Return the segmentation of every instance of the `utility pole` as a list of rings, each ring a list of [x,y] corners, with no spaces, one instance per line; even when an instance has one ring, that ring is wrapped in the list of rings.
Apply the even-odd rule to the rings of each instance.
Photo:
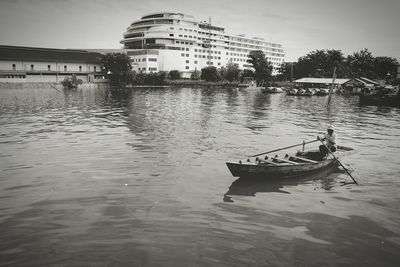
[[[208,55],[208,65],[212,65],[211,56],[211,16],[209,16],[209,38],[208,42],[209,40]]]

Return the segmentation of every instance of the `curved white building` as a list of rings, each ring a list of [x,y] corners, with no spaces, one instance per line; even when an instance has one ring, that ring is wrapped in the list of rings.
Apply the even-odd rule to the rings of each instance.
[[[139,20],[135,21],[129,26],[124,34],[124,38],[121,42],[132,60],[134,70],[146,72],[157,71],[168,71],[176,69],[181,71],[187,76],[195,70],[201,70],[201,68],[212,65],[218,68],[224,66],[230,61],[236,64],[242,69],[251,68],[251,65],[247,61],[249,52],[255,50],[259,50],[263,51],[267,58],[273,65],[275,74],[277,68],[284,60],[285,54],[281,44],[270,42],[260,38],[251,38],[244,35],[235,35],[226,33],[224,28],[213,25],[209,22],[196,20],[193,16],[181,13],[167,12],[147,14]]]

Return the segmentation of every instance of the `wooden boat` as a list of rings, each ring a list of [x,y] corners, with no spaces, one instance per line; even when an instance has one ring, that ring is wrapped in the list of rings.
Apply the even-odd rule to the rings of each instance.
[[[288,97],[289,96],[293,96],[297,95],[297,92],[298,90],[294,88],[293,88],[288,91],[287,92]]]
[[[276,94],[277,93],[283,93],[283,89],[278,87],[267,87],[262,89],[261,88],[261,92],[266,93]]]
[[[318,150],[314,150],[303,152],[298,151],[295,155],[290,155],[286,154],[282,159],[277,156],[270,158],[267,156],[261,159],[258,157],[252,160],[248,159],[237,163],[233,162],[225,162],[228,168],[234,177],[249,178],[279,178],[299,176],[324,170],[328,168],[332,168],[338,166],[338,159],[354,151],[352,148],[341,146],[337,146],[337,151],[333,153],[337,160],[331,154],[323,158],[322,159]]]
[[[324,88],[320,88],[316,91],[316,95],[319,96],[324,96],[329,95],[329,89]]]

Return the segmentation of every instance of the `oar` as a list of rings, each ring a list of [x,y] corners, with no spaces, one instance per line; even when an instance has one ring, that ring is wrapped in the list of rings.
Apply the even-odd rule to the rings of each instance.
[[[57,91],[61,93],[62,92],[55,87],[56,86],[51,85],[49,85]]]
[[[339,159],[335,157],[332,151],[330,151],[330,150],[321,139],[318,139],[325,147],[329,152],[332,156],[342,167],[352,179],[354,182],[354,183],[358,185],[358,183],[355,179],[344,166],[339,160]]]
[[[286,149],[292,148],[298,146],[307,144],[315,142],[319,141],[318,140],[315,140],[311,141],[305,142],[298,144],[282,148],[273,150],[266,152],[250,156],[247,157],[254,157],[270,153]]]

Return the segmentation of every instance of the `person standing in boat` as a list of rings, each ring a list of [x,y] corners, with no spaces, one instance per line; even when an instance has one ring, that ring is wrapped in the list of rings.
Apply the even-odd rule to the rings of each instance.
[[[331,152],[335,152],[336,150],[336,146],[335,148],[336,142],[336,136],[334,132],[333,126],[329,126],[327,129],[327,132],[322,139],[318,136],[317,138],[325,142],[325,145],[320,145],[319,148],[320,153],[322,157],[324,157],[330,152],[326,149],[328,148]]]

